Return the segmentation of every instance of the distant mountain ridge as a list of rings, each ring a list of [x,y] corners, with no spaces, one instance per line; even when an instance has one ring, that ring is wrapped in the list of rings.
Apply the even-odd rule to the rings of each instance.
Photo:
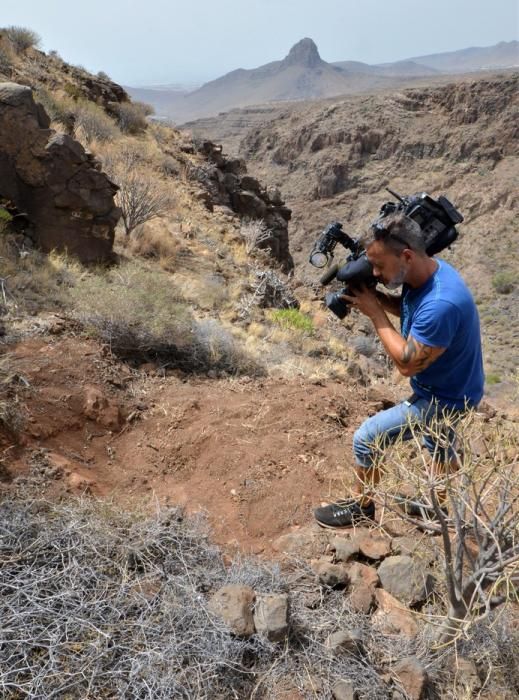
[[[238,69],[207,83],[189,93],[178,90],[127,88],[133,98],[146,101],[154,106],[159,117],[172,119],[179,123],[214,115],[236,108],[275,102],[323,98],[412,84],[414,80],[446,74],[513,67],[519,64],[519,41],[503,42],[490,47],[474,47],[457,51],[418,57],[391,63],[372,65],[356,61],[345,61],[328,63],[321,58],[317,46],[311,38],[304,38],[293,46],[283,60],[271,62],[255,69]]]

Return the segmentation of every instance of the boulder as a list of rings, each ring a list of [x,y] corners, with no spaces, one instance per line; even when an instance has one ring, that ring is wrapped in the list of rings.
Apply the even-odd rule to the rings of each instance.
[[[279,642],[286,638],[288,630],[288,596],[285,594],[272,594],[257,596],[253,617],[255,627],[257,632],[262,634],[268,638],[271,642]]]
[[[209,602],[209,609],[223,620],[235,635],[242,637],[248,637],[254,634],[255,630],[253,614],[253,610],[255,599],[255,594],[254,590],[247,586],[235,585],[227,585],[218,590],[212,597]]]
[[[407,555],[398,555],[389,557],[383,561],[379,568],[378,573],[382,587],[401,602],[408,606],[423,602],[432,591],[434,580],[421,563]]]
[[[34,101],[32,91],[29,87],[12,83],[0,83],[0,131],[2,138],[0,145],[0,196],[11,201],[19,211],[26,214],[30,223],[30,236],[43,251],[60,250],[76,255],[82,262],[97,262],[111,260],[115,226],[120,217],[120,210],[115,206],[113,198],[117,188],[99,168],[97,161],[76,141],[69,136],[57,133],[49,127],[50,121],[43,108]]]

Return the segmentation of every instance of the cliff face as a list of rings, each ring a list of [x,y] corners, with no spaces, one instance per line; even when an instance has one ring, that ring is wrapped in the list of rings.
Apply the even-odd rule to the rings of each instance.
[[[35,103],[30,87],[3,82],[0,86],[0,132],[2,136],[0,147],[0,197],[11,202],[17,210],[26,214],[29,222],[29,235],[43,251],[60,250],[76,255],[83,262],[103,261],[111,257],[115,226],[121,211],[115,206],[113,197],[118,188],[100,170],[97,162],[80,144],[68,135],[60,134],[49,128],[50,121],[43,108]]]

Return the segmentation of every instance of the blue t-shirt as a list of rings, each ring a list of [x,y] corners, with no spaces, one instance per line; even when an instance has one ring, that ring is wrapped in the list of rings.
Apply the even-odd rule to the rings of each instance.
[[[412,389],[420,398],[435,398],[443,405],[454,408],[463,408],[467,405],[477,405],[482,398],[484,381],[479,318],[476,306],[470,291],[457,271],[443,260],[437,259],[438,269],[420,288],[412,288],[404,283],[401,305],[401,335],[407,339],[409,335],[427,346],[446,348],[445,352],[428,367],[411,378]]]

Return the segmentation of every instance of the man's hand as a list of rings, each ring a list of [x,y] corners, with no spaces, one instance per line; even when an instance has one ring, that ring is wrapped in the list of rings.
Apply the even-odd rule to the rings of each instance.
[[[446,348],[431,347],[419,342],[410,335],[406,340],[395,330],[374,290],[364,287],[353,290],[351,295],[342,295],[341,298],[370,318],[379,337],[387,352],[402,376],[411,377],[427,368],[431,364],[444,352]]]
[[[341,295],[341,298],[365,315],[372,319],[379,313],[382,308],[382,306],[373,288],[367,288],[364,284],[359,288],[352,289],[352,295]]]

